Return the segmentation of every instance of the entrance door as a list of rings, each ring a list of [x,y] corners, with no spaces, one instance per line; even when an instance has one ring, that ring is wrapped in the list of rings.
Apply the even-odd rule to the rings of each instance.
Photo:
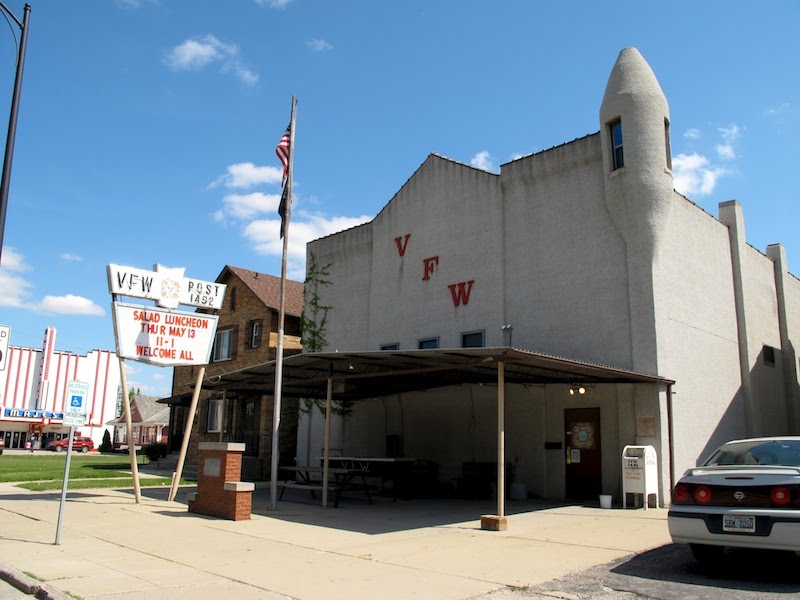
[[[244,397],[237,402],[241,411],[237,422],[238,426],[239,434],[237,438],[245,443],[244,456],[259,456],[260,410],[261,405],[260,398],[254,397]]]
[[[600,408],[581,408],[577,409],[565,409],[566,487],[566,497],[572,499],[597,499],[602,490],[601,463]]]

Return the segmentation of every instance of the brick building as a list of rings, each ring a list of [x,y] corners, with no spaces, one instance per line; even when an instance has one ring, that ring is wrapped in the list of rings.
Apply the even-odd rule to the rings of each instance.
[[[222,374],[265,363],[276,358],[280,296],[280,279],[266,274],[226,265],[215,281],[228,285],[221,311],[211,361],[206,370],[206,380]],[[242,478],[250,481],[269,479],[273,409],[273,396],[257,391],[238,390],[234,392],[224,390],[201,391],[188,449],[186,462],[188,472],[196,465],[198,444],[202,442],[239,442],[245,444],[242,466]],[[181,445],[186,418],[199,367],[175,367],[173,374],[172,397],[166,401],[173,406],[170,417],[170,451],[178,451]],[[301,351],[300,318],[303,306],[303,283],[287,280],[285,300],[284,343],[285,356]],[[281,406],[280,447],[281,463],[292,463],[295,454],[298,417],[298,404],[296,399],[285,399]]]

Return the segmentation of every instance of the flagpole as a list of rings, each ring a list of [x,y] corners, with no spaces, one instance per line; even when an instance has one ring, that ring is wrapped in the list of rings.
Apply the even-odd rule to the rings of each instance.
[[[270,497],[272,510],[277,509],[277,483],[279,448],[279,433],[282,393],[283,351],[284,335],[285,296],[289,227],[291,212],[294,149],[296,108],[297,100],[293,94],[291,108],[288,173],[284,192],[286,196],[284,213],[282,217],[283,244],[282,255],[280,287],[280,295],[275,377],[271,461],[271,478]]]

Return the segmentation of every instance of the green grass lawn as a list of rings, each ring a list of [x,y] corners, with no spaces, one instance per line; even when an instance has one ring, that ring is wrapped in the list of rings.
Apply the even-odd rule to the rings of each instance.
[[[35,491],[62,489],[66,459],[66,453],[48,454],[32,455],[0,455],[0,482],[19,482],[18,486]],[[128,455],[75,455],[71,457],[68,490],[79,489],[122,487],[133,487],[133,480],[130,471],[131,466]],[[171,477],[140,477],[140,487],[169,486],[171,482]],[[141,467],[149,462],[145,456],[138,456],[138,463]],[[194,483],[183,480],[180,483]]]

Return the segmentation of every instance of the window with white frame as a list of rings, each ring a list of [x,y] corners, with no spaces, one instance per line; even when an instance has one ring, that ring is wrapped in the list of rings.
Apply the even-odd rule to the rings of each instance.
[[[218,330],[216,334],[213,352],[213,356],[212,360],[215,362],[229,360],[233,358],[234,353],[233,349],[234,339],[233,335],[234,331],[232,327],[226,329]]]
[[[263,321],[261,318],[256,320],[251,320],[248,324],[248,347],[252,349],[258,348],[261,344]]]

